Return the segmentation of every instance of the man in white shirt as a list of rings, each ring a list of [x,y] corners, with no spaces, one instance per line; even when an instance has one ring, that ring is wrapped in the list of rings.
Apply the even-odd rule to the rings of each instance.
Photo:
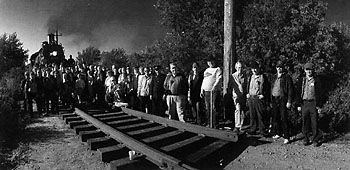
[[[204,77],[201,88],[201,94],[200,92],[201,97],[204,97],[205,103],[207,123],[208,123],[209,127],[213,128],[217,128],[218,122],[217,118],[218,116],[218,111],[220,99],[221,82],[222,76],[222,71],[220,67],[217,67],[214,58],[210,58],[207,62],[207,63],[209,67],[205,70],[204,75]]]
[[[148,67],[146,67],[143,69],[144,75],[139,76],[138,84],[138,88],[137,95],[139,97],[140,101],[140,110],[146,113],[150,113],[151,110],[150,105],[151,105],[150,98],[150,86],[152,79],[152,78],[149,71],[150,71]]]

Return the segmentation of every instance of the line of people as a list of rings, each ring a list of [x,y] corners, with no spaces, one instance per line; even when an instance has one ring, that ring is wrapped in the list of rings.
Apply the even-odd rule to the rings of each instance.
[[[37,103],[38,115],[52,113],[57,115],[59,103],[65,106],[72,107],[83,102],[111,109],[115,106],[115,102],[126,102],[130,108],[151,114],[185,122],[191,121],[199,125],[218,128],[222,112],[222,69],[215,64],[215,59],[212,58],[206,61],[208,66],[203,73],[199,72],[199,64],[193,63],[191,72],[186,76],[178,67],[177,63],[170,63],[166,75],[162,71],[162,67],[158,65],[153,67],[133,67],[132,73],[129,67],[117,68],[114,64],[110,69],[100,66],[78,64],[68,67],[53,65],[33,68],[25,73],[25,78],[20,85],[25,95],[25,107],[30,116],[33,116],[33,100]],[[302,113],[303,132],[305,136],[305,145],[310,144],[309,137],[311,133],[311,143],[318,143],[317,117],[321,103],[319,79],[315,76],[312,63],[305,64],[304,69],[306,76],[299,81],[302,83],[294,83],[291,77],[286,73],[283,62],[276,63],[276,74],[271,82],[261,70],[257,62],[250,64],[251,76],[246,75],[243,63],[238,62],[234,65],[236,72],[230,76],[228,91],[231,95],[235,109],[229,112],[234,116],[234,131],[238,132],[243,131],[243,125],[248,123],[244,121],[246,116],[249,116],[249,129],[247,133],[264,135],[272,134],[275,139],[283,137],[285,143],[289,143],[291,136],[287,110],[291,108],[293,102],[297,104],[298,108]],[[267,111],[268,105],[271,109],[271,116]],[[248,110],[249,115],[245,114]]]

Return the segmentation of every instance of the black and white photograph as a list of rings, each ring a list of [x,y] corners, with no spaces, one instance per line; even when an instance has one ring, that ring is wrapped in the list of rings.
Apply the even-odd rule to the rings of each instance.
[[[0,0],[0,170],[204,170],[350,170],[350,1],[346,0]]]

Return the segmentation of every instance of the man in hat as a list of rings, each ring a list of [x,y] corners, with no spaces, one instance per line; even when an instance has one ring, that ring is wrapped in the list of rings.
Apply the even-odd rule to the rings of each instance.
[[[163,101],[162,99],[164,94],[164,90],[163,86],[165,79],[166,76],[161,72],[161,67],[162,66],[158,65],[154,67],[154,74],[151,82],[150,89],[150,96],[152,103],[152,114],[164,117],[164,106]]]
[[[192,70],[188,77],[189,90],[188,97],[188,101],[190,102],[192,110],[191,111],[193,118],[196,119],[196,122],[198,125],[202,125],[202,121],[203,117],[202,112],[202,100],[200,96],[202,82],[203,80],[203,73],[202,75],[199,71],[199,67],[198,63],[194,62],[192,65]]]
[[[251,68],[252,74],[248,79],[247,87],[248,91],[247,94],[248,104],[250,115],[250,129],[248,133],[253,135],[257,133],[264,136],[266,135],[265,130],[264,115],[265,117],[264,113],[266,110],[266,103],[268,103],[269,97],[269,92],[270,92],[268,79],[267,78],[264,74],[262,74],[260,67],[258,63],[254,61],[253,63],[252,61]],[[259,129],[258,131],[256,130]]]
[[[315,147],[319,146],[319,138],[320,136],[318,130],[318,125],[317,123],[318,115],[321,111],[322,97],[322,89],[320,79],[315,75],[314,70],[314,64],[310,63],[306,63],[304,66],[305,76],[299,84],[299,87],[301,94],[297,96],[298,102],[301,106],[297,108],[302,114],[302,130],[304,137],[303,145],[309,145],[311,142]],[[310,122],[311,124],[311,129],[312,135],[310,139]]]
[[[203,99],[204,97],[206,112],[206,116],[209,127],[213,128],[217,128],[218,122],[218,118],[217,120],[220,98],[221,83],[222,75],[222,71],[220,67],[217,67],[214,58],[209,58],[207,61],[207,65],[209,66],[204,72],[204,76],[201,87],[201,91],[200,95]]]
[[[291,77],[287,74],[285,69],[284,67],[284,63],[280,61],[278,61],[276,65],[277,74],[275,76],[273,81],[272,82],[271,95],[272,117],[272,134],[274,139],[278,139],[282,136],[284,139],[284,144],[288,144],[290,139],[290,133],[289,135],[290,127],[289,125],[287,109],[290,109],[293,96],[293,82]]]

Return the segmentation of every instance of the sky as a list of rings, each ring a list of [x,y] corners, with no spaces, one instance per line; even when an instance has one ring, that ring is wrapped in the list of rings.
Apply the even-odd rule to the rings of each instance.
[[[59,37],[59,41],[65,49],[66,56],[72,55],[76,57],[78,51],[81,51],[89,46],[94,46],[102,51],[106,51],[120,47],[125,49],[128,53],[137,52],[153,44],[155,40],[160,39],[164,36],[165,32],[159,23],[159,17],[158,13],[154,7],[156,0],[0,0],[0,34],[6,33],[10,34],[16,32],[23,45],[24,49],[28,49],[30,55],[39,50],[41,45],[41,42],[47,40],[47,34],[57,31],[63,35]]]
[[[47,34],[58,30],[61,35],[58,42],[63,44],[66,56],[72,55],[76,57],[78,51],[81,51],[89,46],[93,46],[103,51],[108,51],[115,48],[124,48],[127,53],[137,52],[153,44],[155,40],[160,39],[164,36],[165,32],[164,28],[160,26],[158,12],[153,6],[157,0],[0,0],[0,34],[6,33],[11,34],[16,32],[23,45],[24,49],[29,49],[28,54],[31,55],[40,49],[41,42],[47,40]],[[327,23],[342,21],[350,25],[350,0],[322,0],[329,3],[326,18]]]

